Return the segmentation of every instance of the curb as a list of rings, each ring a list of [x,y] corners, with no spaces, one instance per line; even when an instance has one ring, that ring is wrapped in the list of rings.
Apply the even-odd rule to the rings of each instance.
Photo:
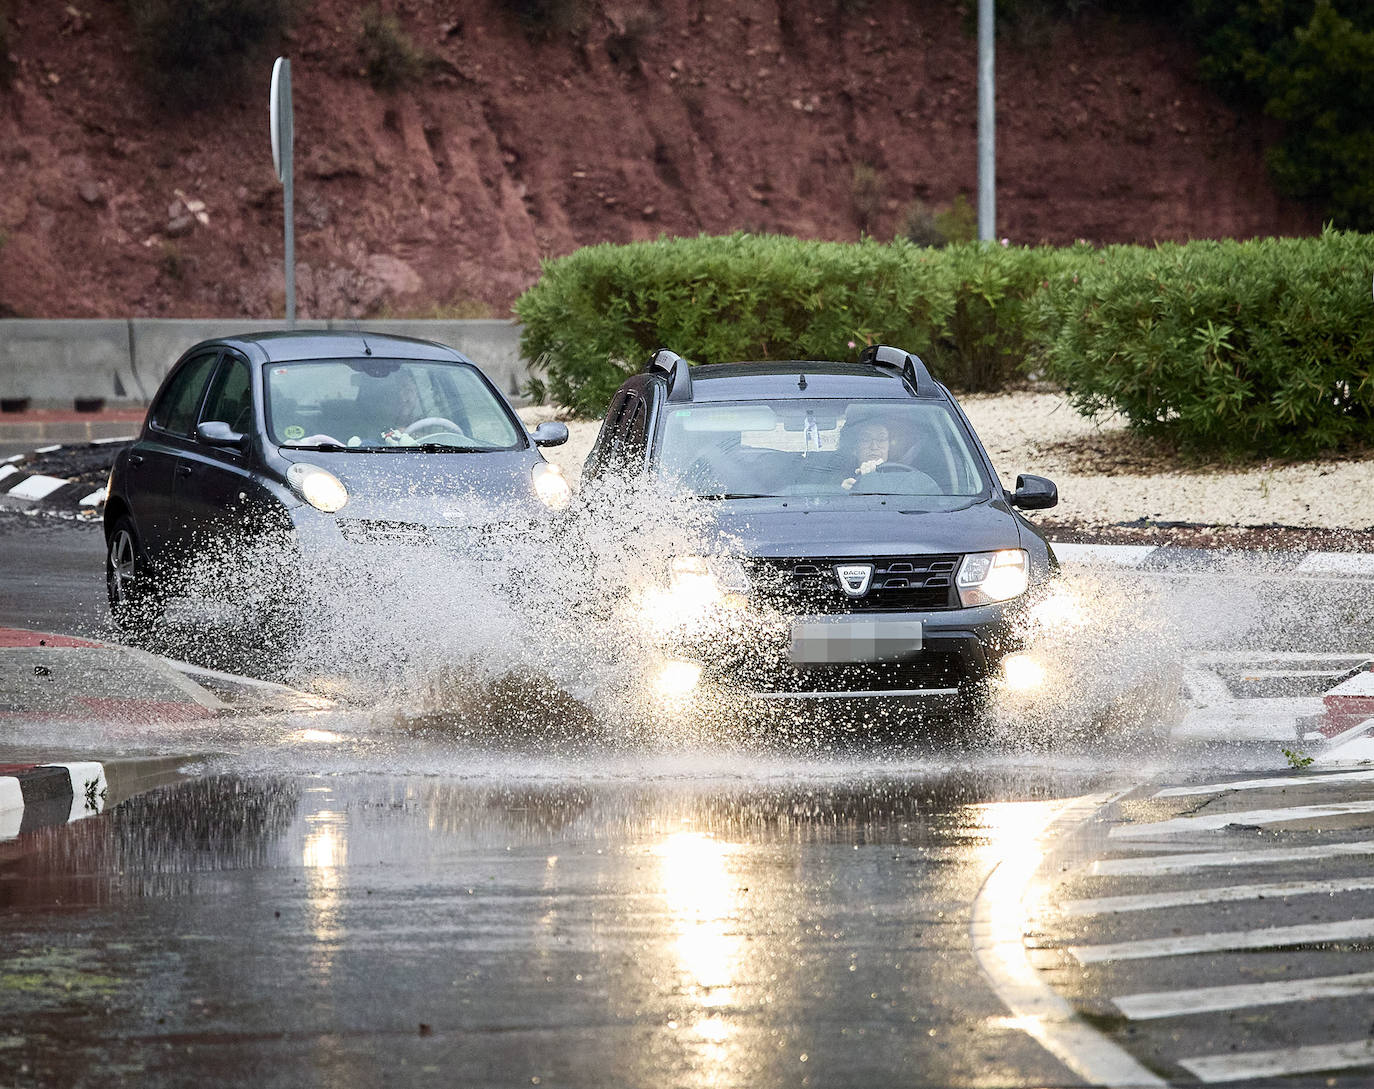
[[[102,761],[78,760],[41,763],[0,763],[0,845],[42,828],[63,825],[97,815],[138,794],[187,779],[183,768],[201,757],[190,755],[120,758]]]
[[[40,827],[67,823],[103,812],[108,792],[108,786],[103,763],[83,762],[43,764],[0,764],[0,841],[11,839]]]
[[[55,444],[36,448],[32,451],[14,455],[0,460],[0,510],[47,514],[60,517],[97,518],[104,500],[104,487],[92,489],[90,482],[82,482],[63,477],[25,471],[24,465],[36,455],[50,454],[63,449],[65,444]],[[82,445],[97,446],[123,444],[133,440],[133,436],[121,436],[97,439]]]

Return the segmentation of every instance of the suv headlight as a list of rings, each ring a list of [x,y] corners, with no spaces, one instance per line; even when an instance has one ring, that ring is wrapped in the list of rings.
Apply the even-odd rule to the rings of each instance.
[[[644,598],[645,614],[652,628],[660,633],[695,627],[721,620],[722,614],[742,608],[746,603],[744,595],[750,584],[742,563],[729,558],[685,555],[672,558],[669,564],[669,580],[667,588],[648,592]]]
[[[312,507],[326,513],[335,513],[348,502],[348,493],[342,482],[332,473],[315,465],[295,463],[287,471],[287,483]]]
[[[956,583],[961,603],[965,607],[1002,602],[1021,595],[1027,590],[1029,582],[1029,557],[1026,551],[1019,549],[1008,549],[995,552],[971,553],[966,555],[960,565],[956,578]]]

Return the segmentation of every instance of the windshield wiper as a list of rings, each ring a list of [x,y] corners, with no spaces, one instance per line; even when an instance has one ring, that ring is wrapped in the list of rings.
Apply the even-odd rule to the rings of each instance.
[[[346,452],[357,447],[350,448],[339,442],[322,442],[324,443],[309,444],[283,443],[283,448],[294,450],[311,451],[342,451]]]
[[[416,443],[379,446],[368,448],[372,450],[391,452],[405,452],[409,451],[430,452],[470,453],[489,452],[496,448],[465,445],[455,445],[440,443]]]
[[[778,498],[775,495],[763,493],[748,493],[730,492],[728,493],[715,493],[699,494],[696,498],[718,500],[755,499],[762,498]]]

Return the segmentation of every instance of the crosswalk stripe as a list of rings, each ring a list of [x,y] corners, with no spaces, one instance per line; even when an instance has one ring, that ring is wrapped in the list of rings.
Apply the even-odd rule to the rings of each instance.
[[[1269,948],[1374,938],[1374,918],[1360,918],[1327,923],[1271,927],[1240,931],[1207,933],[1128,941],[1116,943],[1070,947],[1069,952],[1083,964],[1122,960],[1146,959],[1202,953]]]
[[[1180,1065],[1202,1081],[1208,1083],[1235,1081],[1350,1068],[1374,1064],[1374,1039],[1362,1039],[1343,1043],[1326,1044],[1259,1052],[1210,1055],[1181,1060]]]
[[[1340,976],[1266,982],[1118,996],[1111,1000],[1123,1014],[1134,1021],[1311,1000],[1357,996],[1374,993],[1374,971]]]
[[[1335,782],[1353,782],[1374,780],[1374,769],[1295,777],[1289,776],[1264,778],[1232,782],[1172,787],[1158,791],[1151,798],[1156,799],[1233,791],[1263,789],[1272,787],[1287,788],[1306,786],[1318,786]]]
[[[1357,891],[1374,890],[1374,877],[1313,881],[1293,881],[1208,888],[1175,890],[1158,893],[1091,898],[1061,902],[1057,908],[1065,915],[1078,916],[1148,910],[1182,906],[1323,894],[1328,895]]]
[[[1317,844],[1305,847],[1211,852],[1189,852],[1141,857],[1097,860],[1091,865],[1091,873],[1100,876],[1153,876],[1183,873],[1214,867],[1239,867],[1282,862],[1374,854],[1374,840]]]
[[[1109,833],[1109,838],[1137,838],[1181,834],[1186,832],[1215,830],[1232,825],[1257,825],[1291,823],[1319,818],[1368,813],[1374,813],[1374,799],[1358,801],[1209,814],[1175,818],[1167,821],[1115,826]]]

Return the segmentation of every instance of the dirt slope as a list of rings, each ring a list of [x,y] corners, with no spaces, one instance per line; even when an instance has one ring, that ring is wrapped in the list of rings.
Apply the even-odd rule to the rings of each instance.
[[[585,244],[742,229],[833,239],[892,235],[913,200],[939,206],[976,189],[976,46],[955,0],[740,0],[673,0],[651,5],[595,6],[577,37],[537,41],[496,1],[397,0],[386,5],[430,62],[422,77],[389,93],[376,92],[360,72],[361,7],[335,0],[314,0],[283,47],[292,58],[297,118],[296,218],[300,315],[321,317],[420,312],[437,305],[498,317],[538,273],[539,261]],[[10,0],[10,46],[18,74],[0,99],[0,314],[40,317],[167,316],[271,316],[282,312],[281,195],[271,170],[266,106],[269,65],[209,109],[186,117],[167,110],[139,83],[125,6],[117,0]],[[1228,110],[1196,80],[1193,55],[1164,29],[1099,19],[1003,36],[999,50],[999,231],[1016,242],[1113,241],[1312,232],[1318,225],[1306,211],[1276,198],[1264,175],[1259,127]]]

